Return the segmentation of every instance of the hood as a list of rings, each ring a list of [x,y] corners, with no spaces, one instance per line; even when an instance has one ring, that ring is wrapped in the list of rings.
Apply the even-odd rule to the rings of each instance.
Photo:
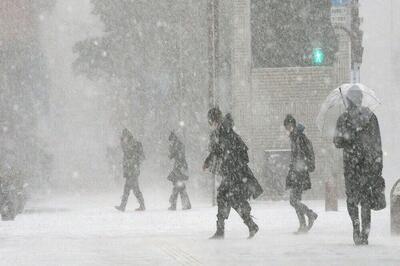
[[[122,137],[133,138],[133,136],[131,132],[126,128],[124,128],[122,132]]]
[[[173,141],[172,142],[177,140],[177,136],[175,132],[173,131],[172,130],[168,138],[169,141]]]
[[[359,108],[355,108],[347,111],[347,112],[354,127],[359,130],[363,128],[369,124],[370,120],[373,115],[373,113],[369,108],[365,107],[361,107]]]
[[[362,106],[363,98],[363,93],[359,87],[357,86],[359,85],[354,85],[347,91],[346,95],[346,99],[349,106],[353,106],[360,107]]]
[[[296,127],[297,132],[300,133],[304,133],[305,127],[305,126],[299,123],[298,123]]]
[[[229,113],[227,114],[226,114],[223,120],[222,124],[224,128],[224,129],[228,130],[228,131],[233,129],[234,125],[234,121],[231,114]]]

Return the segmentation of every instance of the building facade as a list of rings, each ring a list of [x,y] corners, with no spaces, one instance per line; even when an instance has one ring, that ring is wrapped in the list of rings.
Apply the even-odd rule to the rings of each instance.
[[[351,3],[345,2],[332,6],[332,22],[338,37],[339,49],[336,62],[331,66],[290,67],[278,68],[253,68],[252,63],[251,34],[251,0],[232,0],[230,5],[232,24],[231,71],[231,110],[233,114],[238,132],[242,135],[249,146],[254,169],[261,180],[267,178],[265,170],[266,150],[282,150],[289,149],[289,141],[283,126],[283,121],[287,113],[293,114],[306,128],[306,133],[313,142],[317,160],[317,170],[312,174],[314,187],[311,196],[322,197],[326,180],[330,180],[335,184],[340,178],[340,154],[332,145],[332,141],[321,136],[315,122],[321,104],[329,92],[341,84],[351,82],[352,76],[351,39],[343,28],[349,29],[351,25]]]

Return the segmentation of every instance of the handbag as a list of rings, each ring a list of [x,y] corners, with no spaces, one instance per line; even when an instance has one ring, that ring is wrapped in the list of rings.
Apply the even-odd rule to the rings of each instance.
[[[370,193],[371,191],[370,205],[372,210],[377,211],[382,210],[387,207],[386,206],[385,187],[385,181],[383,177],[379,177],[374,184],[372,184]]]

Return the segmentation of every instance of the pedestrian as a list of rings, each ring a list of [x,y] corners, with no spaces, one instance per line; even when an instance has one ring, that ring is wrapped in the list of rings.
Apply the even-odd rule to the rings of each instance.
[[[122,133],[121,140],[121,145],[123,152],[123,175],[125,179],[125,184],[122,198],[120,206],[115,206],[116,209],[123,212],[125,210],[130,192],[132,190],[138,201],[140,206],[135,211],[145,211],[145,206],[144,199],[139,187],[139,183],[140,167],[141,163],[145,158],[143,150],[142,143],[134,139],[133,135],[129,130],[125,128]]]
[[[169,210],[176,210],[177,200],[178,196],[181,195],[182,207],[183,210],[187,210],[191,209],[191,205],[188,194],[186,190],[186,186],[185,182],[189,178],[187,173],[188,171],[188,167],[185,155],[185,148],[184,144],[180,141],[175,133],[171,131],[169,138],[170,143],[169,150],[169,158],[174,160],[174,164],[173,169],[169,175],[167,179],[172,182],[173,186],[172,193],[169,200],[170,204]]]
[[[380,130],[378,120],[375,114],[368,108],[362,106],[363,98],[363,94],[357,85],[351,87],[343,98],[347,110],[338,118],[335,135],[333,141],[336,147],[343,150],[343,158],[345,185],[347,200],[347,209],[353,225],[353,240],[356,245],[368,245],[368,241],[371,223],[371,209],[379,210],[385,207],[386,203],[384,193],[385,182],[382,176],[383,161]],[[360,222],[359,205],[361,208],[361,220]]]
[[[247,153],[248,149],[246,145],[239,135],[233,130],[233,119],[229,113],[223,118],[221,111],[217,107],[209,110],[208,115],[208,120],[212,130],[210,137],[210,146],[209,144],[210,153],[206,159],[203,166],[203,170],[209,169],[212,171],[217,171],[222,177],[221,185],[218,187],[217,200],[218,209],[217,218],[217,228],[216,232],[210,239],[219,239],[224,238],[225,232],[225,221],[229,216],[231,207],[237,212],[249,230],[249,238],[252,238],[258,232],[259,228],[251,216],[251,207],[248,200],[252,197],[257,198],[263,191],[261,187],[248,166],[249,158]]]
[[[0,210],[1,218],[3,221],[7,221],[14,220],[16,216],[18,213],[18,195],[16,187],[14,178],[11,176],[7,175],[5,176],[1,176],[0,179]]]
[[[316,213],[301,202],[303,192],[311,188],[311,182],[309,173],[315,171],[315,157],[311,141],[307,137],[304,132],[305,127],[301,124],[297,124],[295,118],[291,115],[287,115],[284,121],[284,126],[289,135],[291,150],[290,162],[288,175],[286,179],[286,189],[290,189],[290,205],[295,209],[300,225],[296,233],[297,234],[309,232],[318,216]],[[306,216],[308,219],[308,225],[306,222]]]

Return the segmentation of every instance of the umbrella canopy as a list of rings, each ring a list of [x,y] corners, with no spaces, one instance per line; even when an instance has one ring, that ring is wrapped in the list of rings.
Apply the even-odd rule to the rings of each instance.
[[[363,112],[367,115],[372,115],[372,113],[380,104],[380,102],[373,90],[362,84],[358,83],[354,84],[344,84],[334,90],[330,93],[322,104],[316,120],[317,125],[322,134],[327,137],[333,137],[335,133],[336,125],[338,119],[346,110],[349,105],[353,104],[360,108],[368,110],[368,109],[372,112]]]

